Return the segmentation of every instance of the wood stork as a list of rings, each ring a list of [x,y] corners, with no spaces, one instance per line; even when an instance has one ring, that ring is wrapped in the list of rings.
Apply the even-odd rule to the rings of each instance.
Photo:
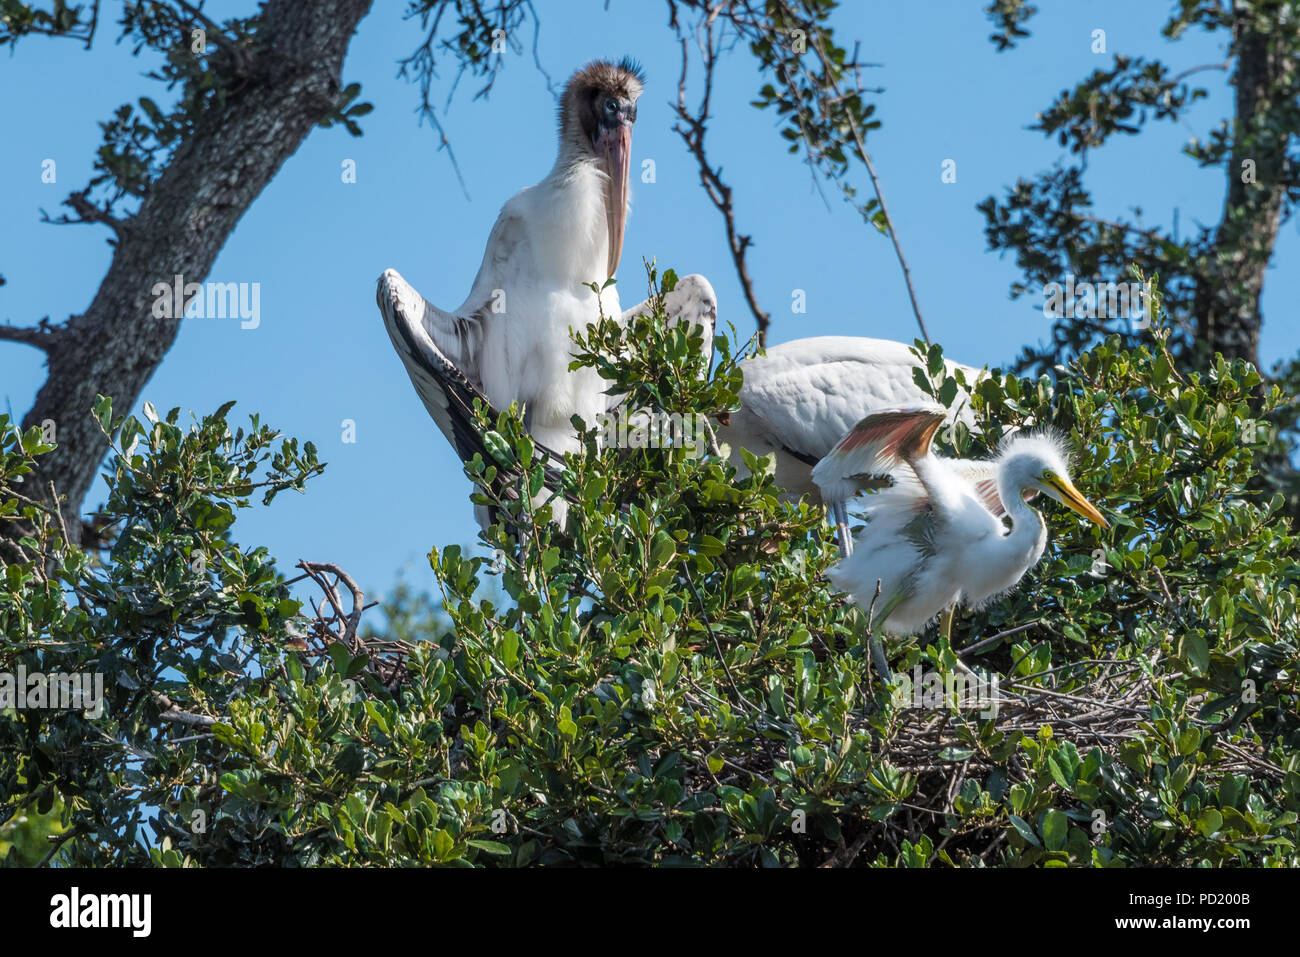
[[[395,270],[387,270],[379,279],[378,300],[391,339],[427,409],[458,452],[463,451],[465,422],[453,421],[452,411],[466,394],[479,393],[497,410],[518,402],[523,408],[526,428],[536,441],[553,452],[577,451],[580,443],[570,420],[575,413],[591,424],[606,408],[608,383],[592,368],[571,369],[571,329],[582,329],[601,315],[620,316],[618,293],[612,284],[596,292],[586,284],[603,285],[619,266],[627,213],[631,136],[644,80],[640,68],[627,58],[619,62],[594,61],[575,73],[566,85],[560,103],[558,156],[550,173],[540,183],[519,192],[504,205],[489,237],[482,262],[467,299],[455,310],[445,311],[424,300]],[[563,523],[563,503],[557,503],[556,518]]]
[[[894,484],[868,497],[866,528],[859,534],[854,551],[828,572],[829,580],[867,610],[875,600],[873,625],[899,636],[916,633],[935,617],[960,603],[975,608],[1013,588],[1043,555],[1048,534],[1041,514],[1027,505],[1027,499],[1041,492],[1106,529],[1108,522],[1071,482],[1064,438],[1052,430],[1011,435],[993,460],[980,461],[945,458],[934,454],[930,443],[946,417],[943,407],[925,406],[875,412],[854,426],[814,468],[811,476],[829,497],[840,484],[859,475],[888,475]],[[873,627],[872,652],[879,673],[888,676],[888,668]]]
[[[435,342],[429,333],[435,308],[393,270],[387,270],[380,280],[377,295],[378,306],[391,338],[425,407],[463,463],[480,454],[486,462],[492,462],[473,412],[475,400],[481,400],[494,410],[499,411],[483,392]],[[711,287],[702,275],[681,276],[675,290],[664,295],[664,310],[670,322],[702,326],[711,331],[716,320],[716,304]],[[538,440],[538,452],[544,457],[548,475],[547,488],[558,487],[557,472],[564,465],[560,451]],[[514,474],[500,468],[496,490],[507,497],[513,494]],[[648,299],[625,311],[623,321],[649,312],[653,301]],[[480,525],[485,529],[494,521],[489,510],[477,506],[475,512]],[[611,412],[620,406],[622,396],[600,396]],[[565,503],[555,502],[553,512],[561,522]],[[587,424],[596,425],[596,419],[590,418]]]
[[[846,503],[861,490],[881,485],[878,479],[848,475],[841,481],[822,487],[812,480],[812,469],[856,423],[874,410],[927,402],[929,398],[914,380],[913,371],[924,366],[904,343],[865,337],[826,336],[800,339],[769,347],[766,355],[745,359],[740,365],[744,375],[739,408],[717,434],[732,447],[732,460],[742,475],[747,473],[737,450],[742,446],[759,456],[775,455],[775,482],[793,498],[808,494],[823,501],[835,520],[843,553],[851,552]],[[967,392],[961,392],[946,420],[974,425]],[[971,387],[984,372],[946,361],[948,374],[960,369]]]
[[[849,476],[823,490],[812,479],[812,467],[832,450],[849,429],[874,410],[924,403],[931,399],[916,383],[913,370],[925,368],[907,345],[895,341],[863,337],[825,336],[794,340],[768,348],[765,355],[748,358],[739,364],[744,377],[739,396],[741,407],[717,427],[717,439],[730,447],[730,460],[742,478],[749,474],[740,452],[743,447],[759,457],[775,456],[775,483],[786,490],[787,501],[808,495],[825,503],[836,522],[842,553],[852,552],[845,504],[863,489],[883,487],[887,480],[869,476]],[[705,346],[710,348],[717,315],[716,294],[704,276],[685,276],[665,299],[670,320],[703,325]],[[974,427],[969,391],[961,389],[946,419]],[[987,372],[945,360],[947,374],[961,371],[970,388]],[[645,308],[645,303],[628,311],[629,316]]]
[[[522,190],[504,205],[488,240],[482,263],[464,304],[447,312],[425,301],[411,302],[422,331],[396,329],[385,311],[386,325],[418,391],[425,385],[426,371],[408,333],[429,343],[499,410],[517,401],[525,408],[525,425],[534,438],[557,452],[576,450],[580,446],[570,420],[575,413],[591,424],[605,408],[607,383],[591,368],[571,370],[570,329],[582,329],[600,315],[620,316],[617,290],[612,285],[597,293],[584,284],[602,284],[617,273],[627,213],[631,134],[644,81],[638,66],[627,58],[618,63],[593,61],[570,78],[561,98],[558,157],[550,173],[539,184]],[[409,287],[393,269],[380,277],[380,304],[403,300]]]

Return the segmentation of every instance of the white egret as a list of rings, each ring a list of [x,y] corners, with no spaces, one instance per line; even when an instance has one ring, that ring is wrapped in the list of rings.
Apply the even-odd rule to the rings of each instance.
[[[875,633],[915,634],[935,617],[960,603],[975,608],[1012,589],[1043,555],[1047,534],[1042,515],[1026,503],[1034,494],[1043,493],[1104,528],[1108,522],[1072,483],[1063,437],[1049,430],[1011,435],[993,460],[975,461],[940,457],[931,450],[932,438],[946,419],[943,407],[927,406],[880,411],[861,420],[812,471],[826,498],[842,495],[847,484],[860,475],[889,475],[893,485],[870,496],[865,511],[868,523],[855,542],[855,550],[827,573],[832,583],[868,610],[874,598],[872,653],[879,673],[890,674]]]

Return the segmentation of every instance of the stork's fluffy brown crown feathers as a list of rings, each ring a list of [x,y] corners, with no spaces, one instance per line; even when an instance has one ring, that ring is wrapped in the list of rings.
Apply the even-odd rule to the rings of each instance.
[[[608,101],[614,100],[620,118],[631,125],[636,120],[636,102],[644,90],[644,74],[640,65],[628,56],[619,61],[595,60],[585,65],[570,78],[561,97],[559,115],[562,140],[578,139],[573,144],[590,151],[603,123],[609,123]]]

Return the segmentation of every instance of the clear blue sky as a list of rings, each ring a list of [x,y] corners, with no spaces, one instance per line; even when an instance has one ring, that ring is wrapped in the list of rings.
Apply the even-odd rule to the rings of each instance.
[[[396,61],[419,43],[418,23],[402,20],[403,2],[378,0],[352,45],[343,73],[375,107],[359,140],[338,129],[314,131],[251,209],[224,247],[209,280],[261,283],[261,326],[245,331],[233,320],[189,320],[143,396],[157,406],[210,411],[229,398],[286,432],[315,441],[330,467],[308,490],[242,513],[235,531],[241,544],[266,543],[287,570],[299,557],[339,562],[372,594],[386,589],[405,565],[414,584],[432,584],[424,556],[431,546],[476,540],[468,487],[456,458],[419,403],[374,309],[374,280],[385,267],[396,267],[432,301],[454,308],[468,291],[497,210],[511,194],[545,176],[554,158],[554,103],[529,54],[510,59],[489,100],[475,101],[467,78],[445,118],[471,197],[464,197],[430,129],[416,125],[417,90],[396,77]],[[1221,59],[1220,38],[1194,34],[1170,44],[1158,32],[1172,4],[1152,1],[1042,4],[1030,38],[1013,51],[995,53],[980,0],[845,1],[838,23],[841,42],[861,39],[863,59],[882,64],[867,79],[886,88],[876,100],[883,125],[869,140],[932,334],[951,357],[976,365],[1004,363],[1049,331],[1038,299],[1007,300],[1015,263],[987,252],[977,202],[1061,158],[1057,144],[1026,128],[1055,95],[1119,53],[1164,56],[1177,69]],[[110,260],[104,228],[42,226],[37,218],[87,181],[101,122],[122,102],[165,93],[142,75],[150,65],[114,42],[111,20],[89,54],[72,42],[30,39],[0,58],[0,275],[0,320],[26,324],[48,314],[55,322],[86,308]],[[814,190],[807,170],[776,135],[773,117],[747,106],[761,82],[746,51],[737,50],[721,75],[710,151],[734,189],[739,228],[757,239],[749,261],[759,295],[774,317],[772,342],[826,333],[913,339],[915,325],[891,246],[829,191],[829,210]],[[539,57],[558,84],[590,57],[633,54],[649,75],[633,142],[633,169],[654,158],[657,183],[635,180],[624,254],[624,300],[641,299],[640,257],[710,277],[719,295],[721,316],[748,337],[753,327],[731,266],[719,217],[701,191],[693,162],[671,130],[679,57],[661,2],[536,0],[542,18]],[[1211,94],[1183,124],[1156,124],[1135,139],[1116,141],[1091,157],[1088,178],[1100,215],[1118,216],[1139,205],[1148,224],[1168,224],[1176,207],[1185,232],[1219,218],[1225,181],[1220,170],[1198,170],[1178,149],[1227,114],[1231,94],[1224,74],[1210,73]],[[1266,283],[1263,358],[1270,364],[1300,349],[1300,273],[1274,266]],[[32,348],[0,343],[0,401],[21,417],[43,379],[42,358]],[[1278,242],[1274,263],[1296,263],[1300,231],[1293,221]],[[246,14],[254,3],[208,3],[214,16]],[[948,157],[957,162],[957,184],[942,184],[939,166]],[[1091,32],[1107,30],[1108,55],[1090,53]],[[57,185],[39,180],[44,158],[57,160]],[[340,163],[355,159],[359,182],[342,184]],[[807,292],[807,314],[790,313],[791,292]],[[356,444],[341,442],[344,419],[356,421]]]

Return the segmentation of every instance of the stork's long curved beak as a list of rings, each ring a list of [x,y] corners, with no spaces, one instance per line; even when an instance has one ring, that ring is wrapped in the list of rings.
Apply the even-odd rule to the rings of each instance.
[[[628,185],[632,129],[630,123],[622,122],[615,129],[602,131],[597,141],[597,148],[605,158],[609,178],[606,199],[608,239],[608,277],[614,277],[620,261],[627,213]]]
[[[1059,475],[1053,476],[1049,483],[1059,494],[1060,501],[1081,516],[1104,528],[1109,528],[1109,523],[1096,507],[1091,504],[1073,484],[1068,478]]]

